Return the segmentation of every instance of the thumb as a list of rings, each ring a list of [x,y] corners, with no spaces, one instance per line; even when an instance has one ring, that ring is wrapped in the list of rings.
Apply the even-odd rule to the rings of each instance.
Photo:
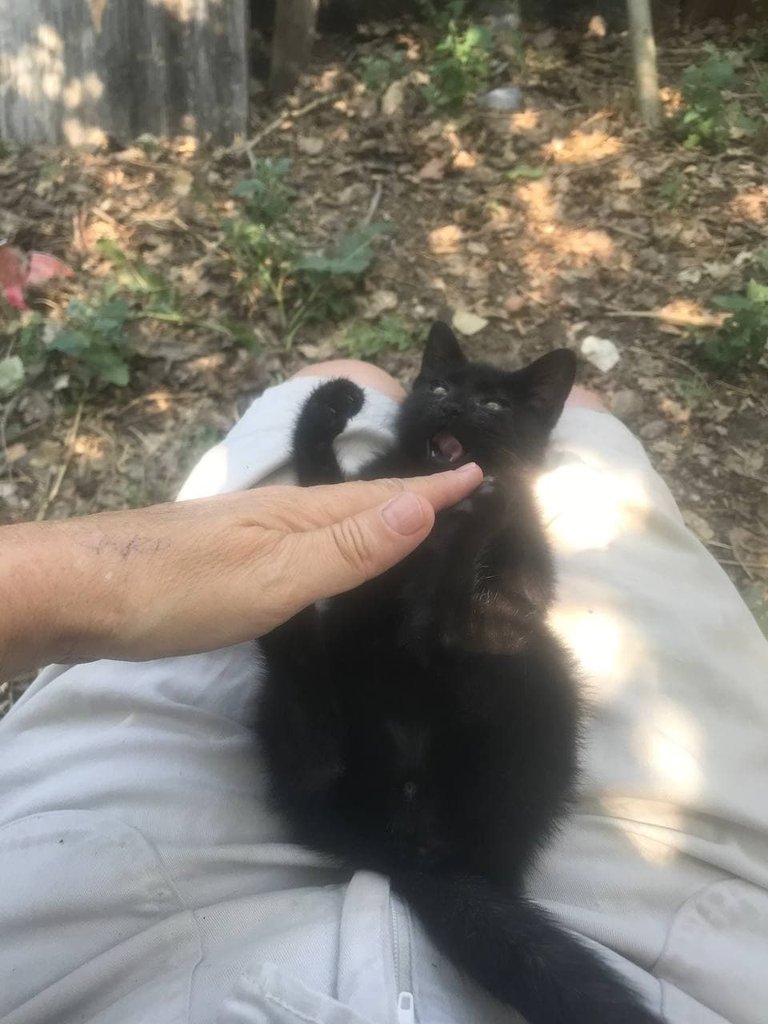
[[[306,603],[332,596],[355,587],[387,570],[412,552],[430,534],[436,513],[428,500],[410,491],[404,491],[385,503],[349,516],[324,528],[295,535],[293,539],[301,546],[306,546],[306,555],[302,561],[306,571],[302,581],[306,589]]]

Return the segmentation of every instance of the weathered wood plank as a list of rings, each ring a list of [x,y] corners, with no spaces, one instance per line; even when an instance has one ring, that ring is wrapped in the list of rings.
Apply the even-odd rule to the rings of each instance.
[[[125,141],[145,132],[161,135],[187,133],[227,143],[247,129],[248,72],[246,0],[4,0],[0,0],[0,137],[29,142],[88,144],[108,134]]]
[[[273,95],[278,96],[292,89],[309,62],[313,43],[317,18],[318,0],[278,0],[272,48],[270,76],[270,90]]]

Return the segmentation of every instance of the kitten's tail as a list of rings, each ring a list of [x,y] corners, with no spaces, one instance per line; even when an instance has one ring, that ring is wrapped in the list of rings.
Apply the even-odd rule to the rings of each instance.
[[[497,999],[521,1013],[530,1024],[661,1024],[661,1019],[647,1008],[631,986],[595,953],[559,925],[550,914],[525,897],[504,894],[482,878],[465,875],[436,875],[420,872],[396,873],[392,878],[392,885],[414,909],[436,944],[451,961]]]

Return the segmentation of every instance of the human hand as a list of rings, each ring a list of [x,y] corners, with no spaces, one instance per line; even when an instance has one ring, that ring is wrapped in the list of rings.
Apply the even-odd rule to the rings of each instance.
[[[483,478],[477,465],[414,479],[358,482],[315,488],[270,487],[198,500],[56,522],[11,526],[0,530],[0,543],[4,556],[0,584],[0,602],[11,614],[0,626],[0,668],[8,673],[49,661],[73,662],[105,657],[138,660],[203,651],[254,638],[270,630],[315,600],[348,590],[394,565],[418,546],[432,529],[435,512],[468,496]]]

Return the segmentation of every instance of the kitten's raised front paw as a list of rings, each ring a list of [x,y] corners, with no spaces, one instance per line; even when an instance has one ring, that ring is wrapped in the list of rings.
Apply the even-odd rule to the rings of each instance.
[[[344,378],[339,378],[322,383],[311,395],[302,414],[306,428],[318,438],[323,437],[330,438],[335,437],[343,431],[347,424],[361,409],[364,403],[364,392],[358,385]]]

